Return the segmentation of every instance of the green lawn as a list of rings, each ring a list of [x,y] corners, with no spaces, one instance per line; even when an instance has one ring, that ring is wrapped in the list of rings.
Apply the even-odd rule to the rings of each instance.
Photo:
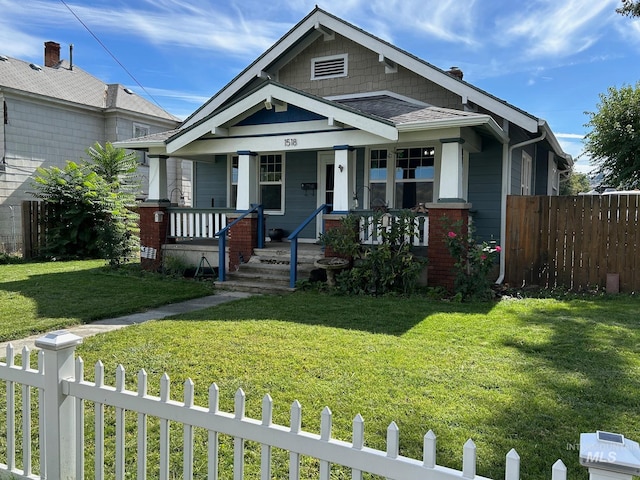
[[[352,420],[358,412],[364,417],[366,445],[385,450],[385,430],[392,420],[400,427],[401,454],[421,459],[423,435],[431,428],[438,437],[438,464],[461,469],[462,445],[470,437],[478,444],[478,474],[500,479],[504,474],[504,456],[513,447],[521,454],[523,479],[550,478],[552,464],[560,457],[569,468],[569,478],[586,478],[586,470],[578,465],[579,434],[599,429],[623,433],[631,439],[640,440],[640,302],[629,296],[561,301],[548,299],[504,300],[496,304],[457,304],[418,298],[350,298],[302,292],[283,297],[254,297],[171,319],[148,323],[84,340],[78,351],[85,361],[87,377],[91,379],[94,361],[102,359],[111,385],[118,363],[127,369],[129,388],[135,389],[135,373],[143,367],[149,375],[151,394],[158,394],[160,376],[166,371],[172,380],[172,399],[181,400],[182,383],[189,377],[195,382],[198,405],[207,406],[207,389],[213,381],[219,385],[221,410],[232,412],[234,391],[241,386],[247,395],[247,416],[260,419],[261,399],[268,392],[274,399],[274,422],[288,426],[290,404],[297,398],[303,406],[303,430],[319,433],[320,412],[326,404],[333,410],[333,437],[350,441]],[[221,475],[230,474],[231,441],[227,438],[222,445]],[[274,475],[286,476],[286,455],[276,456]],[[176,425],[175,474],[180,476],[180,430]],[[247,460],[259,458],[259,449],[248,443]]]
[[[0,342],[92,321],[97,319],[118,316],[213,293],[211,284],[169,278],[158,275],[144,274],[133,266],[127,266],[120,270],[114,270],[106,266],[103,260],[65,262],[31,263],[0,265]]]

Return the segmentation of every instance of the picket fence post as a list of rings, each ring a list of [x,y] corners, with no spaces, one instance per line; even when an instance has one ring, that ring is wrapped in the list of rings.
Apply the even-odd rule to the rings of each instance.
[[[63,480],[75,478],[76,456],[76,444],[75,397],[66,395],[62,389],[62,379],[74,379],[75,371],[74,357],[76,346],[82,342],[82,338],[65,330],[58,330],[36,339],[35,346],[43,350],[44,358],[44,404],[45,426],[44,430],[46,450],[45,460],[46,478]]]

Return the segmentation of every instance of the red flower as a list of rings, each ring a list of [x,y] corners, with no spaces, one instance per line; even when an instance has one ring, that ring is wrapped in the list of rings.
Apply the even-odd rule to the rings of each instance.
[[[448,233],[448,237],[452,239],[457,237],[457,234],[455,232],[451,231],[449,232]]]
[[[501,252],[501,250],[502,250],[500,246],[499,245],[495,247],[495,251],[497,252]]]

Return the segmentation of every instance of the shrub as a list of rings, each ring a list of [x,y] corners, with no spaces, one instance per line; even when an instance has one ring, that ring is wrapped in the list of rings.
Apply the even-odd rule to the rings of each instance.
[[[494,292],[492,288],[493,283],[489,275],[495,264],[502,248],[494,242],[483,242],[479,244],[473,239],[472,227],[463,228],[462,220],[449,225],[447,218],[443,217],[446,233],[445,242],[451,255],[454,259],[455,276],[454,285],[454,292],[457,298],[463,301],[488,300],[494,298]]]
[[[371,219],[370,227],[367,231],[378,233],[378,244],[364,246],[359,243],[358,233],[362,216],[351,214],[344,216],[338,228],[330,230],[321,236],[321,243],[340,255],[347,256],[353,260],[353,267],[340,273],[336,277],[337,284],[336,288],[343,293],[352,294],[382,295],[392,293],[408,295],[415,291],[425,260],[415,256],[412,251],[411,239],[414,233],[414,214],[408,211],[402,211],[395,217],[383,212],[376,212]]]

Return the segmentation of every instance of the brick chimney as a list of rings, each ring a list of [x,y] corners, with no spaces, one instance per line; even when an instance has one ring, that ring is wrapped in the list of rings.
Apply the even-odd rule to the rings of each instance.
[[[450,75],[461,80],[463,79],[463,72],[457,66],[453,66],[446,72]]]
[[[60,60],[60,44],[52,41],[44,42],[45,50],[44,59],[44,63],[46,67],[55,67],[59,64]]]

